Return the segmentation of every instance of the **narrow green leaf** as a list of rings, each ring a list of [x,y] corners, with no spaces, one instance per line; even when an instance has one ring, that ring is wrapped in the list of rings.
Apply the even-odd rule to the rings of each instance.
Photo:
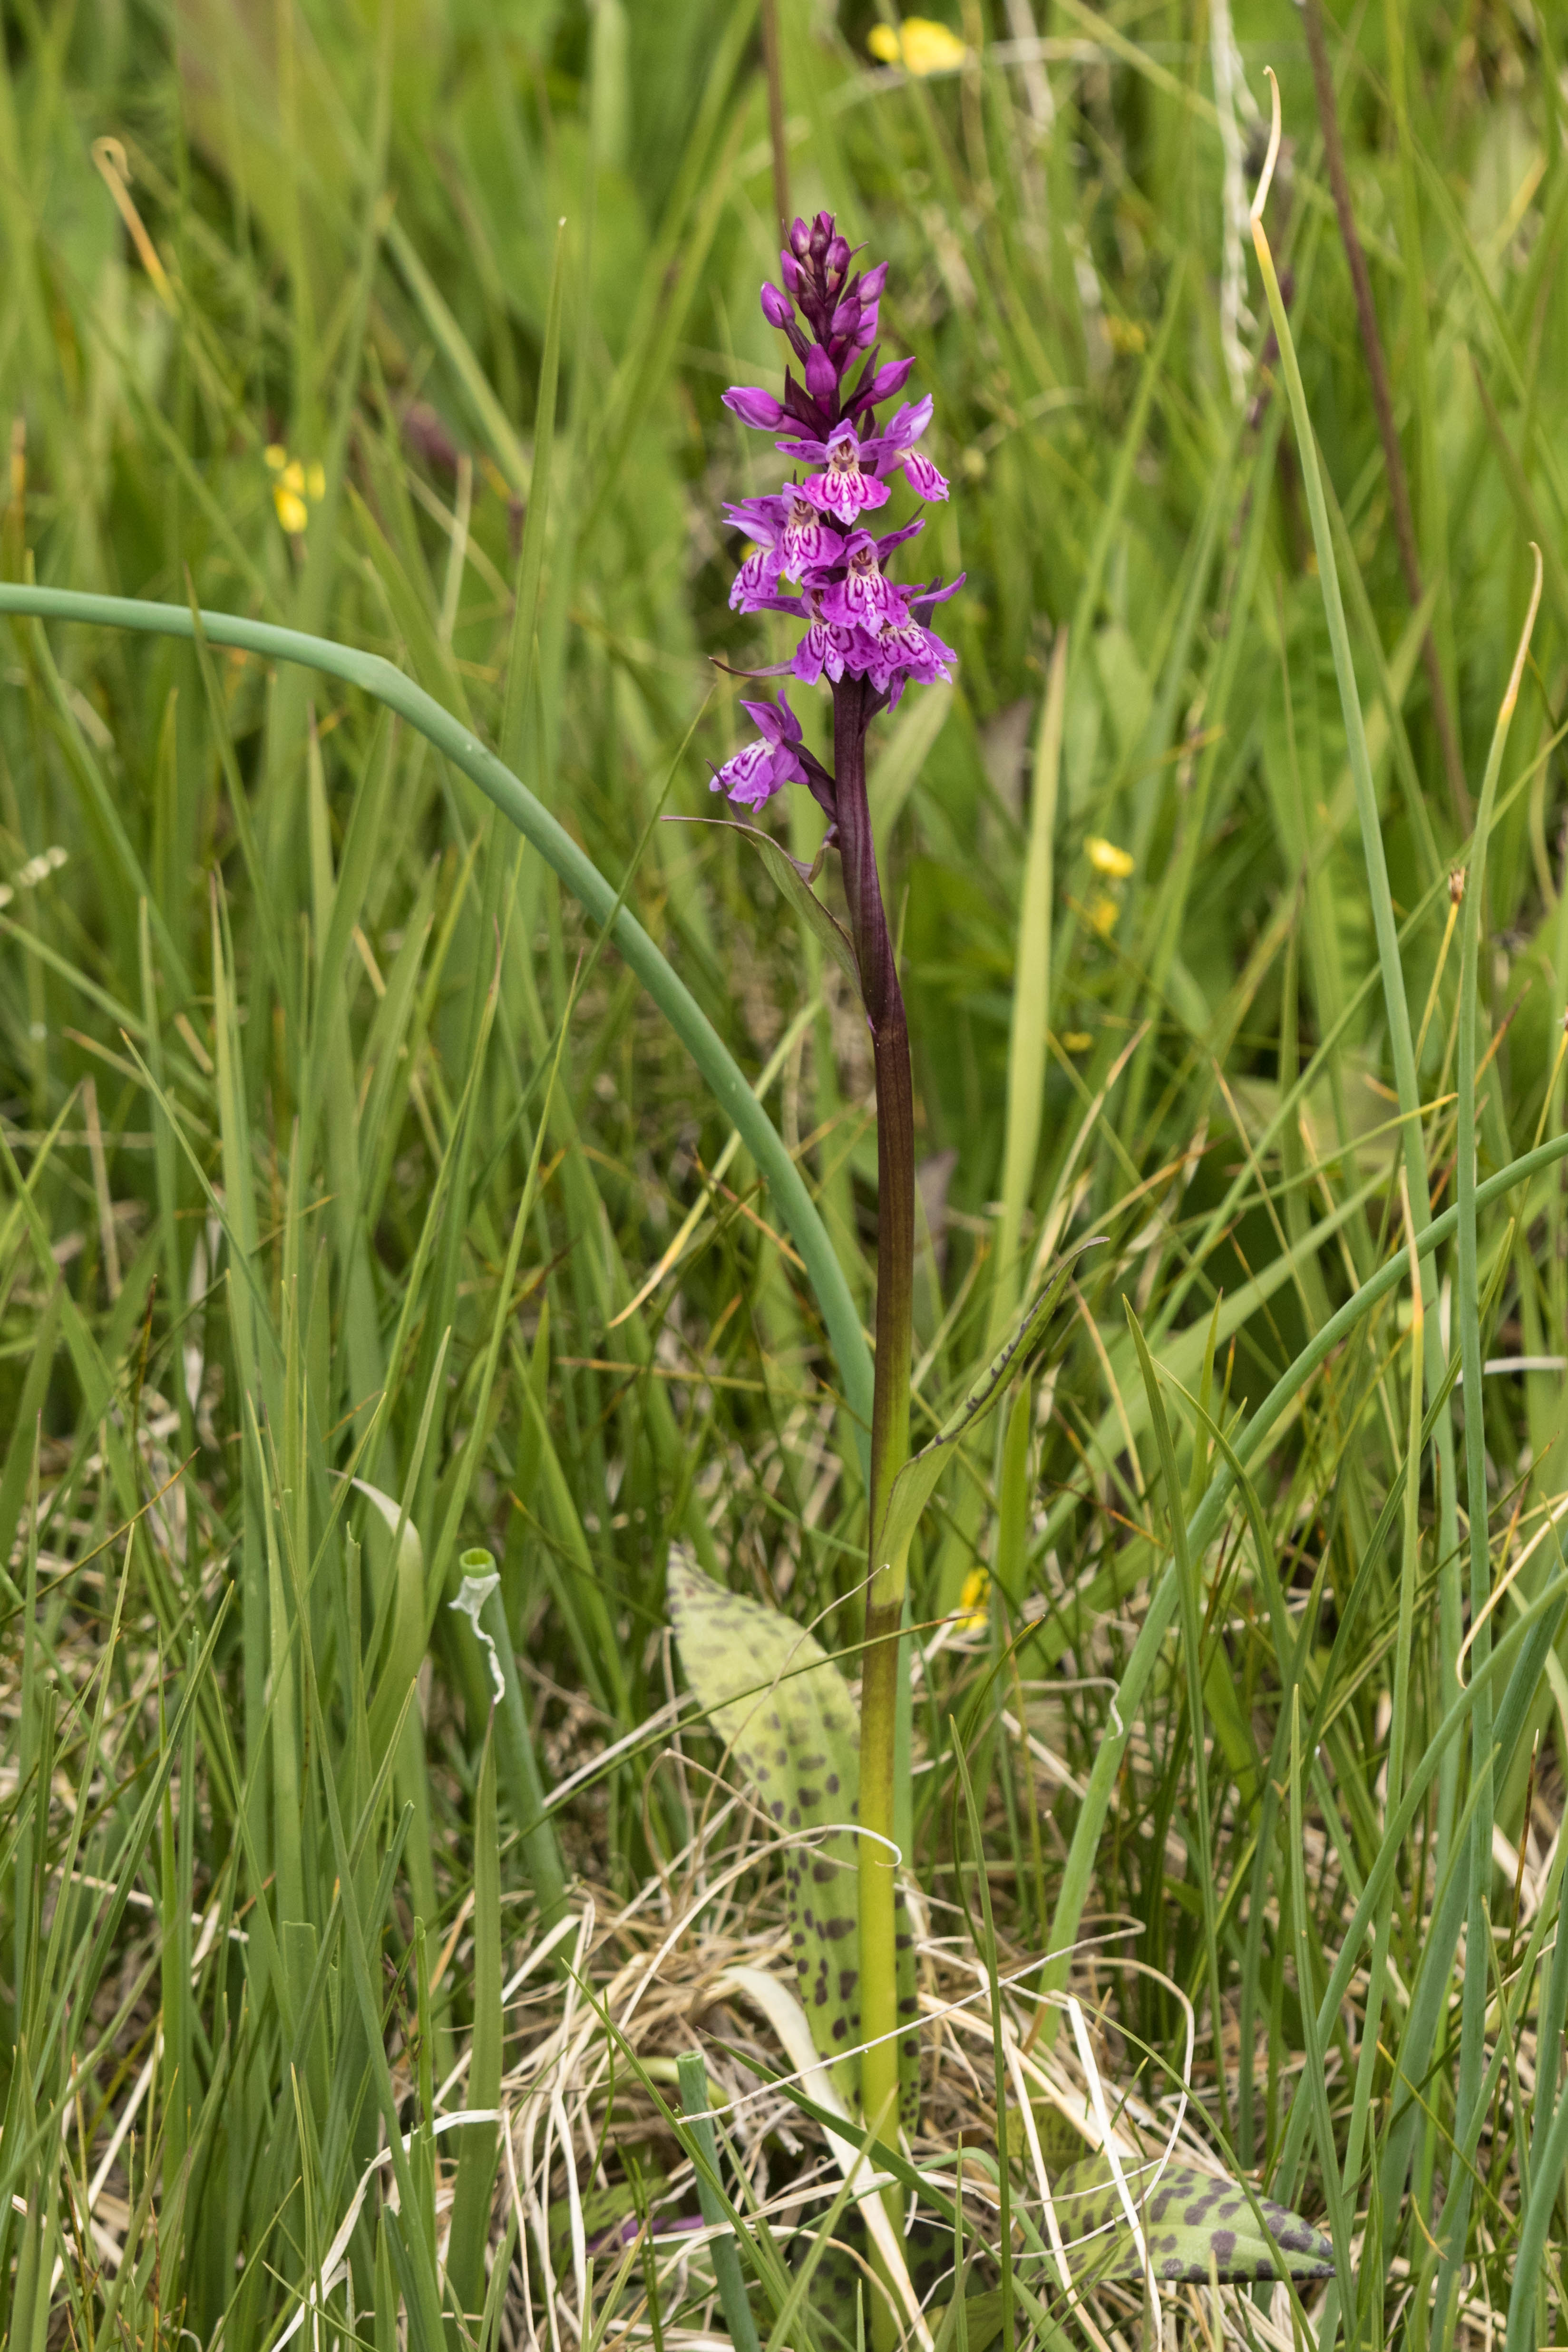
[[[1036,1346],[1055,1307],[1072,1262],[1086,1249],[1099,1245],[1102,1237],[1094,1236],[1078,1244],[1058,1265],[1045,1287],[1017,1320],[1013,1332],[931,1441],[903,1465],[891,1486],[887,1510],[878,1541],[879,1557],[892,1559],[908,1549],[926,1504],[959,1439],[984,1418],[997,1401],[1019,1360]]]
[[[710,826],[742,836],[757,851],[773,881],[821,947],[835,958],[854,989],[858,1001],[863,997],[858,964],[850,936],[811,887],[824,863],[821,854],[809,869],[789,855],[777,839],[761,828],[735,820],[672,816],[668,822]]]
[[[276,659],[299,661],[359,687],[401,715],[477,783],[547,860],[594,918],[611,922],[619,950],[666,1014],[767,1179],[816,1289],[851,1408],[868,1431],[870,1423],[872,1370],[859,1317],[825,1225],[790,1153],[707,1017],[652,940],[574,841],[510,770],[458,719],[384,658],[271,625],[125,598],[107,598],[0,581],[0,610],[107,625],[159,635],[237,646]]]
[[[1043,1113],[1050,1000],[1054,841],[1066,702],[1068,638],[1066,629],[1058,632],[1040,716],[1034,769],[1027,849],[1019,906],[1017,961],[1015,974],[1007,1071],[1007,1102],[1002,1189],[1002,1213],[996,1235],[990,1331],[991,1343],[997,1346],[1016,1303],[1019,1282],[1018,1253],[1024,1216],[1034,1181]]]

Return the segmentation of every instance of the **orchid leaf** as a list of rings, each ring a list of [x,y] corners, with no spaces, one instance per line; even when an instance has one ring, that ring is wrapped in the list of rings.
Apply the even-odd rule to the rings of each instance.
[[[860,2211],[851,2204],[839,2215],[826,2246],[817,2251],[817,2230],[803,2231],[794,2245],[791,2261],[816,2260],[808,2297],[814,2334],[824,2352],[856,2352],[870,2333],[859,2326],[871,2258],[870,2240]],[[903,2233],[903,2250],[912,2285],[925,2310],[934,2339],[934,2352],[956,2352],[954,2306],[951,2299],[932,2303],[931,2297],[952,2293],[954,2248],[952,2224],[917,2210]],[[984,2352],[1001,2331],[1000,2295],[972,2288],[960,2298],[970,2331],[969,2352]],[[992,2276],[992,2264],[971,2240],[964,2268],[968,2276]],[[1068,2352],[1064,2339],[1040,2334],[1044,2352]]]
[[[894,1559],[906,1548],[958,1439],[977,1425],[994,1407],[1016,1366],[1036,1347],[1055,1307],[1071,1264],[1084,1250],[1097,1245],[1103,1237],[1096,1236],[1084,1240],[1058,1262],[1048,1282],[1017,1319],[1008,1338],[930,1442],[904,1464],[892,1483],[877,1549],[879,1559]]]
[[[773,881],[824,949],[837,960],[860,1000],[864,996],[853,942],[845,928],[818,898],[812,887],[823,868],[826,850],[820,851],[810,867],[788,855],[777,839],[764,830],[741,821],[678,816],[668,821],[715,826],[742,836],[755,847]]]
[[[790,1619],[711,1580],[679,1547],[672,1549],[668,1570],[669,1612],[687,1683],[777,1828],[800,1841],[787,1848],[788,1924],[799,1993],[818,2053],[832,2064],[839,2093],[848,2101],[858,2095],[858,2060],[844,2057],[859,2041],[857,1843],[853,1833],[858,1785],[858,1727],[847,1685],[813,1635]],[[912,1940],[900,1892],[897,1931],[900,2021],[913,2018],[917,2008]],[[918,2101],[918,2035],[900,2039],[900,2120],[911,2123]]]
[[[1253,2201],[1238,2183],[1172,2162],[1158,2168],[1123,2168],[1155,2277],[1162,2282],[1206,2283],[1214,2273],[1222,2284],[1273,2280],[1282,2275],[1269,2236],[1291,2279],[1302,2282],[1331,2277],[1334,2269],[1331,2241],[1301,2217],[1264,2198]],[[1100,2153],[1066,2168],[1052,2183],[1051,2200],[1075,2287],[1110,2282],[1140,2283],[1146,2273],[1109,2160]],[[1258,2226],[1260,2212],[1269,2235]]]

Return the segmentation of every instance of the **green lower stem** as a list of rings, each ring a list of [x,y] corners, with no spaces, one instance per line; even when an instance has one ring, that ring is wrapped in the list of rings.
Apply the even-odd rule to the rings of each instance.
[[[899,2088],[896,1924],[895,1896],[897,1866],[893,1841],[894,1780],[894,1724],[900,1655],[901,1594],[898,1602],[868,1606],[862,1696],[859,1820],[863,1833],[858,1842],[859,1977],[862,2039],[861,2082],[863,2113],[885,2138],[895,2132]]]

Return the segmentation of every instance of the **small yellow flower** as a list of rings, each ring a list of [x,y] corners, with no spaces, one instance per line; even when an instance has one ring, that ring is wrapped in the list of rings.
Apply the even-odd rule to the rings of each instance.
[[[1063,1035],[1062,1044],[1065,1050],[1072,1054],[1086,1052],[1091,1049],[1093,1043],[1092,1034],[1080,1031],[1069,1031]]]
[[[292,536],[304,532],[309,520],[309,501],[320,502],[325,492],[324,468],[319,461],[306,463],[291,458],[283,446],[270,443],[264,451],[265,461],[275,477],[272,492],[275,508],[281,527]]]
[[[990,1580],[988,1573],[984,1568],[975,1568],[967,1578],[961,1593],[957,1621],[959,1630],[968,1632],[982,1630],[987,1622],[987,1607]]]
[[[1113,351],[1123,355],[1138,355],[1146,349],[1148,332],[1142,324],[1135,320],[1121,319],[1108,312],[1104,320],[1107,338]]]
[[[1131,854],[1104,837],[1089,836],[1086,843],[1086,851],[1091,866],[1096,873],[1110,879],[1124,880],[1134,871],[1134,861]]]
[[[1120,907],[1118,901],[1107,894],[1100,893],[1089,902],[1088,912],[1092,928],[1102,938],[1107,937],[1114,928],[1120,915]]]
[[[881,23],[873,27],[868,37],[868,51],[881,63],[891,65],[901,64],[906,71],[918,78],[959,69],[968,55],[963,42],[945,25],[916,16],[905,18],[898,28]]]

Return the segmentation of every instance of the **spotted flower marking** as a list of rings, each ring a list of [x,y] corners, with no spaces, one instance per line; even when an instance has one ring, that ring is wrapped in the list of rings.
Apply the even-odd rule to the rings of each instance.
[[[887,626],[906,626],[910,617],[905,595],[884,577],[880,568],[877,543],[868,531],[860,530],[841,543],[839,551],[846,575],[830,585],[822,597],[825,619],[841,627],[860,627],[875,634]]]
[[[887,484],[862,471],[860,442],[852,425],[844,423],[834,431],[821,447],[826,472],[809,477],[801,486],[802,497],[846,527],[853,526],[862,510],[885,504],[889,495]],[[801,452],[812,447],[807,444],[790,445]]]

